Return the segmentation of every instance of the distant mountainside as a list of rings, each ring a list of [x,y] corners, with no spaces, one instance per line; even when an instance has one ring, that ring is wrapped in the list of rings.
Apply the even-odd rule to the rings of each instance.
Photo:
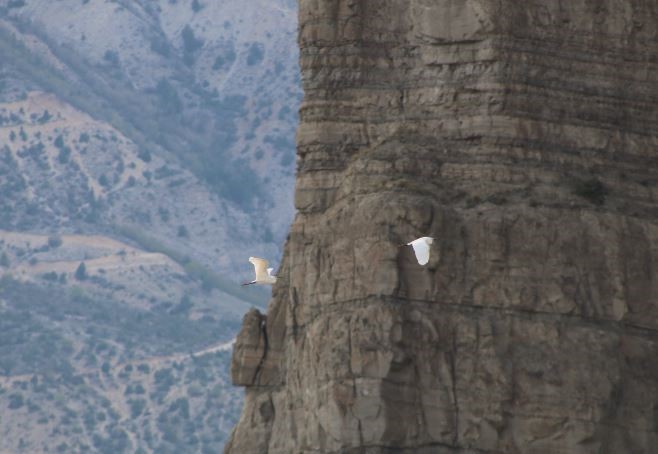
[[[216,349],[233,339],[243,313],[252,305],[263,306],[269,294],[261,288],[241,289],[236,283],[251,276],[248,255],[267,256],[275,266],[293,213],[294,137],[301,94],[296,43],[296,2],[291,0],[258,1],[150,0],[1,0],[0,9],[0,297],[0,452],[218,452],[241,406],[241,392],[227,384],[228,347]]]

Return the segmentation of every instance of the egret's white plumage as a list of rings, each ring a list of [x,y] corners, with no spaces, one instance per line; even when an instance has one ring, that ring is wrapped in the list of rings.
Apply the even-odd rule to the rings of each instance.
[[[254,265],[255,273],[255,280],[241,285],[260,284],[274,284],[276,281],[276,276],[271,275],[273,268],[268,268],[268,261],[264,259],[255,257],[249,257],[249,262]]]
[[[430,251],[430,247],[433,242],[433,237],[422,237],[406,244],[412,246],[417,260],[420,265],[426,265],[429,261]]]

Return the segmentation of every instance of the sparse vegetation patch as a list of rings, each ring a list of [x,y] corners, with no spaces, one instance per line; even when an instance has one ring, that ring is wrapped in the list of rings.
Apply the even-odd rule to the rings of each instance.
[[[601,181],[596,178],[589,178],[591,179],[578,181],[574,185],[574,193],[583,198],[596,205],[602,205],[605,203],[608,193],[608,189]]]

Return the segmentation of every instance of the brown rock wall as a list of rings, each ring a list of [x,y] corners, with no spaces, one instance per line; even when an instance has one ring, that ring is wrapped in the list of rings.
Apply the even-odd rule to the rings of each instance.
[[[300,0],[300,44],[304,96],[298,138],[297,216],[293,224],[267,318],[249,313],[234,352],[233,381],[248,388],[245,409],[226,451],[233,453],[369,452],[652,453],[658,445],[658,71],[658,8],[652,0],[499,1],[487,0]],[[428,266],[418,267],[410,250],[397,245],[425,234],[436,238]]]

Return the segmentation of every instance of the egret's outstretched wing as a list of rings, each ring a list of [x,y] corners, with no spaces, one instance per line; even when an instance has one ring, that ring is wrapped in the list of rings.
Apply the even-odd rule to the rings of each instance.
[[[272,268],[267,268],[267,273],[269,277],[275,277],[271,275],[273,274],[272,273],[274,269]]]
[[[249,262],[253,264],[255,269],[256,278],[254,279],[257,281],[262,281],[267,279],[268,273],[267,274],[268,261],[264,259],[255,257],[250,257]]]
[[[428,237],[424,237],[415,240],[408,244],[413,247],[415,255],[419,264],[421,265],[425,265],[429,262],[430,250],[430,246],[432,242],[432,238]]]

